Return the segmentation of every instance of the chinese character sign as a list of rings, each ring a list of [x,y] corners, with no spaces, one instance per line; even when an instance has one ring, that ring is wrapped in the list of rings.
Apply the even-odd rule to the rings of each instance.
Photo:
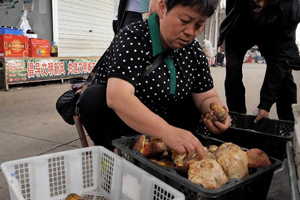
[[[8,60],[6,63],[6,75],[7,83],[24,82],[28,82],[36,80],[51,79],[55,79],[73,77],[79,77],[84,75],[88,75],[92,70],[96,64],[98,60],[96,59],[36,59],[32,60]]]

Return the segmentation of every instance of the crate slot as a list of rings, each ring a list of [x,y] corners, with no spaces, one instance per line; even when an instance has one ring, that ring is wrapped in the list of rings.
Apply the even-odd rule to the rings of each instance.
[[[92,187],[94,186],[93,177],[93,156],[91,151],[87,151],[89,152],[83,152],[82,155],[82,174],[83,184],[83,188],[87,188]]]
[[[15,170],[15,176],[18,181],[19,181],[20,187],[23,197],[27,200],[29,200],[31,198],[30,191],[30,187],[29,170],[28,163],[21,163],[23,164],[16,165],[14,166]]]

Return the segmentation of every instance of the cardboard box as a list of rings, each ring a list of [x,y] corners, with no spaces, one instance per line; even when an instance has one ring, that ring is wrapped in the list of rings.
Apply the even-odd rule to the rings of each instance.
[[[17,35],[3,34],[4,35],[0,35],[0,57],[28,57],[29,55],[28,38],[25,36],[21,35]]]
[[[48,40],[44,39],[40,39],[30,38],[29,41],[29,56],[32,57],[50,57],[50,42]]]
[[[22,29],[12,28],[4,27],[0,27],[0,34],[9,34],[18,35],[22,35],[23,31]]]
[[[29,38],[37,38],[37,34],[23,34]]]

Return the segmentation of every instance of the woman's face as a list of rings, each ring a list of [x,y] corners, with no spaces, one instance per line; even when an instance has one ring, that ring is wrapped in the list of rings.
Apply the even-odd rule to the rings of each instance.
[[[191,8],[192,7],[178,5],[174,7],[167,13],[166,7],[164,1],[160,1],[158,8],[158,12],[160,20],[160,31],[163,49],[169,48],[176,49],[180,49],[193,41],[193,39],[203,31],[205,22],[207,18],[202,16],[196,11]]]

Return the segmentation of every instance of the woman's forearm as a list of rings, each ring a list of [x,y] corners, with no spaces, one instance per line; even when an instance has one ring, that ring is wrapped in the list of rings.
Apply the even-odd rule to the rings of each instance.
[[[113,109],[120,118],[129,126],[138,132],[152,136],[156,137],[161,138],[160,133],[166,133],[169,128],[171,127],[166,121],[146,107],[134,94],[134,91],[131,85],[127,87],[125,81],[118,79],[120,80],[115,80],[109,81],[107,91],[107,102],[109,107]],[[118,87],[113,86],[120,81],[125,83],[118,84]]]
[[[223,104],[220,99],[215,89],[214,88],[209,91],[205,92],[206,93],[196,94],[194,92],[193,97],[194,101],[199,111],[203,114],[213,111],[210,108],[210,104],[214,102],[221,106],[223,106]]]
[[[162,139],[165,143],[167,145],[179,154],[183,154],[188,153],[191,157],[196,151],[200,158],[201,158],[205,155],[205,151],[200,141],[190,132],[186,130],[173,126],[169,124],[161,117],[154,113],[143,104],[134,94],[134,87],[129,83],[123,80],[116,78],[109,78],[107,86],[107,102],[109,107],[113,109],[122,120],[129,126],[138,132],[148,135],[156,137]]]

